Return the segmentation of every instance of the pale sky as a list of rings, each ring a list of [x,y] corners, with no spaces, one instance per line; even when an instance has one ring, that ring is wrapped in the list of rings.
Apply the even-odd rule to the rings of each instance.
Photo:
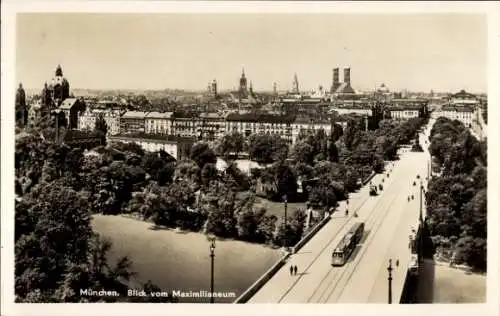
[[[358,90],[370,90],[384,83],[393,91],[405,89],[413,91],[444,91],[455,92],[461,89],[473,92],[487,92],[487,20],[485,15],[459,14],[403,14],[385,15],[363,14],[85,14],[18,14],[16,63],[17,79],[27,88],[41,89],[53,76],[56,67],[59,63],[72,88],[107,89],[182,89],[205,90],[209,81],[216,79],[220,90],[236,88],[243,67],[255,90],[271,90],[275,80],[280,91],[290,89],[296,72],[301,89],[314,89],[321,85],[329,89],[332,82],[332,68],[339,67],[342,81],[344,67],[351,66],[351,85]]]

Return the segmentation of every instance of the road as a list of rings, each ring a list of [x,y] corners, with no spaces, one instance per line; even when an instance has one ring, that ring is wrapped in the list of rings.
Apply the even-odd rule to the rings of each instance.
[[[389,257],[400,259],[400,268],[393,271],[394,298],[400,292],[403,285],[409,258],[408,238],[412,226],[416,228],[419,210],[419,181],[413,186],[417,173],[425,180],[429,158],[428,153],[413,153],[404,148],[401,159],[395,162],[393,167],[388,166],[389,178],[384,174],[378,175],[371,181],[375,184],[383,183],[384,189],[377,197],[369,196],[368,187],[363,188],[358,192],[350,195],[349,214],[346,218],[344,211],[346,207],[346,202],[340,203],[340,211],[333,214],[332,219],[298,253],[291,256],[287,264],[282,268],[250,299],[248,303],[326,303],[339,302],[344,303],[387,302],[387,265]],[[366,234],[345,265],[340,267],[331,267],[332,250],[356,221],[364,221]],[[289,269],[292,264],[298,266],[298,275],[291,277]],[[353,210],[357,210],[359,218],[352,217]],[[414,200],[407,202],[410,194],[414,194]],[[426,147],[423,141],[426,137],[421,136],[422,147]],[[408,255],[407,260],[403,255]]]

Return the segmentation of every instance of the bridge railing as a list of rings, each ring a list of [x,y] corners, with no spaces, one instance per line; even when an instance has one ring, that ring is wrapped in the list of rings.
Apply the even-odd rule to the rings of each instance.
[[[235,304],[239,304],[246,303],[262,286],[268,282],[271,278],[286,262],[290,255],[290,253],[288,252],[269,269],[256,281],[243,293],[232,303]]]

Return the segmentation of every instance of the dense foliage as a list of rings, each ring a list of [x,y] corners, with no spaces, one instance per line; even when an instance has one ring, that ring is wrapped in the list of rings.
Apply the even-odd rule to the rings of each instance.
[[[42,132],[32,131],[16,135],[15,167],[16,181],[16,296],[19,301],[39,302],[44,301],[83,301],[78,291],[80,287],[122,291],[132,275],[131,262],[125,257],[114,266],[107,262],[106,255],[111,245],[91,231],[91,214],[130,214],[164,227],[181,229],[252,242],[281,246],[292,246],[304,236],[307,213],[303,210],[291,211],[287,223],[258,206],[257,195],[280,202],[285,198],[289,201],[308,202],[313,208],[332,211],[339,200],[345,199],[348,193],[359,187],[360,181],[371,173],[383,171],[383,159],[397,159],[397,146],[412,139],[421,123],[416,121],[400,123],[382,121],[378,130],[365,132],[363,123],[354,118],[345,130],[335,124],[329,136],[322,130],[302,132],[296,145],[291,148],[288,143],[277,135],[254,135],[245,140],[238,134],[228,135],[219,142],[217,151],[226,156],[247,149],[250,157],[270,165],[261,169],[254,169],[249,176],[231,162],[223,170],[216,167],[217,157],[209,144],[200,142],[193,145],[188,159],[176,162],[165,152],[146,153],[138,144],[111,143],[85,152],[81,149],[55,143],[44,137]],[[95,130],[105,134],[107,128],[104,122],[99,120]],[[470,163],[453,166],[453,170],[468,168]],[[467,192],[455,187],[459,196],[468,197]],[[156,288],[153,284],[148,283],[143,287]],[[480,179],[480,169],[473,173]],[[91,301],[97,298],[86,297]]]
[[[49,302],[120,301],[127,300],[128,281],[134,274],[131,270],[131,262],[127,257],[120,258],[114,266],[107,261],[107,255],[111,248],[111,243],[93,232],[91,224],[91,210],[99,209],[115,212],[122,206],[120,200],[134,184],[126,177],[130,177],[137,183],[141,173],[136,170],[127,170],[133,167],[133,159],[118,160],[114,162],[112,152],[107,155],[84,155],[81,149],[76,149],[46,141],[38,135],[20,134],[16,138],[16,165],[15,242],[15,286],[16,302]],[[102,297],[81,295],[80,289],[115,291],[121,296],[108,296]],[[98,194],[109,198],[97,200],[92,196]],[[149,282],[149,287],[155,287]]]
[[[439,169],[442,176],[431,178],[426,196],[426,201],[428,213],[427,221],[431,236],[439,255],[447,257],[457,263],[465,263],[476,269],[486,270],[487,206],[487,155],[486,140],[478,141],[461,122],[440,117],[435,123],[431,131],[431,137],[430,151],[433,158],[434,170]]]

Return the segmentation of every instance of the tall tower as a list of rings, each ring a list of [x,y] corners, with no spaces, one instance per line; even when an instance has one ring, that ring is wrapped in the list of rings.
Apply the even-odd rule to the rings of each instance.
[[[253,94],[253,88],[252,81],[250,81],[249,88],[249,93],[252,94]]]
[[[276,97],[277,93],[277,83],[275,82],[273,82],[273,93]]]
[[[293,88],[293,93],[294,93],[298,94],[299,92],[299,85],[298,80],[296,72],[294,75]]]
[[[345,83],[349,85],[350,85],[351,81],[350,80],[350,68],[344,68],[344,83]]]
[[[331,90],[332,93],[335,92],[340,85],[339,72],[339,68],[334,68],[333,71],[333,78]]]
[[[212,95],[212,86],[210,80],[207,86],[207,91],[209,95]]]
[[[16,93],[15,103],[16,123],[19,124],[24,127],[27,123],[28,113],[26,105],[26,96],[25,91],[23,88],[22,83],[20,83]]]
[[[240,79],[239,90],[242,93],[246,93],[247,91],[247,78],[245,77],[244,68],[242,70],[242,74]]]
[[[59,106],[65,99],[69,97],[69,83],[63,75],[62,69],[60,65],[58,65],[55,72],[55,76],[52,81],[53,97],[55,105],[55,106]]]
[[[217,97],[217,83],[215,79],[214,78],[211,84],[211,94],[214,96],[212,97]]]

